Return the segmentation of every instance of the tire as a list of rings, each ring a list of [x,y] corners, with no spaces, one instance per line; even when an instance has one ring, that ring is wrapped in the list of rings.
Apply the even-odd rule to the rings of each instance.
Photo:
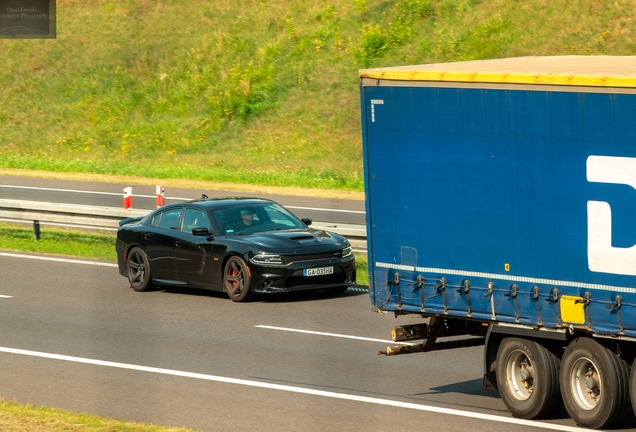
[[[549,417],[561,411],[563,406],[559,386],[559,361],[558,357],[541,345],[534,341],[518,338],[504,338],[499,346],[496,363],[496,377],[501,398],[504,403],[513,416],[524,419],[533,419]]]
[[[225,291],[230,299],[235,302],[241,302],[248,301],[252,298],[252,294],[250,286],[251,282],[249,271],[245,262],[243,259],[237,256],[231,256],[225,265],[223,282]]]
[[[610,427],[631,416],[631,406],[629,396],[629,384],[630,366],[626,361],[602,345],[589,338],[578,338],[571,342],[566,349],[561,362],[560,382],[564,404],[569,414],[579,426],[596,429]]]
[[[133,247],[127,255],[126,266],[126,273],[131,287],[136,291],[149,291],[155,287],[152,281],[152,277],[149,262],[147,256],[143,250],[138,247]]]
[[[635,359],[632,365],[631,369],[629,382],[630,392],[630,397],[633,410],[634,414],[636,414],[636,361]]]

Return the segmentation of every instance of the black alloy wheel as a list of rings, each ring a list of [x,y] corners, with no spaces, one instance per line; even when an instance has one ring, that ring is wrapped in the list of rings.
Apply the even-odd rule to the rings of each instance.
[[[135,247],[127,254],[126,267],[127,276],[131,287],[136,291],[147,291],[155,287],[152,283],[152,278],[148,259],[144,251],[140,247]]]
[[[235,302],[241,302],[250,300],[252,296],[250,285],[251,281],[250,275],[246,264],[244,260],[237,256],[231,256],[228,260],[225,266],[224,273],[224,288],[229,298]]]

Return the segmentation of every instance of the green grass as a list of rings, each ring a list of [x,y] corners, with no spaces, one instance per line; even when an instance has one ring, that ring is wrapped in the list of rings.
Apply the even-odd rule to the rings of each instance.
[[[138,423],[119,421],[92,415],[75,413],[63,410],[25,405],[0,400],[0,430],[16,432],[70,432],[74,431],[91,432],[180,432],[193,431],[190,429],[169,427]]]
[[[532,55],[602,54],[629,55],[635,52],[636,38],[633,31],[636,11],[631,1],[600,2],[593,0],[488,0],[290,0],[286,2],[213,2],[173,0],[158,3],[147,0],[133,0],[129,2],[58,0],[57,40],[0,40],[0,51],[4,52],[0,78],[0,168],[13,168],[168,178],[183,178],[267,185],[291,186],[360,191],[363,187],[357,70],[361,68]]]
[[[0,249],[30,252],[58,254],[76,257],[116,261],[115,242],[115,235],[108,233],[89,233],[80,231],[52,228],[41,226],[40,241],[35,241],[33,229],[11,224],[0,223]]]

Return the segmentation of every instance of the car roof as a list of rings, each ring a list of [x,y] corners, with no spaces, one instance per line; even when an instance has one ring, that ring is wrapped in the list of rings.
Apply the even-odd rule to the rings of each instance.
[[[219,208],[230,207],[237,205],[249,205],[254,204],[275,203],[274,201],[266,199],[243,197],[226,197],[224,198],[205,198],[166,205],[162,208],[167,208],[188,205],[194,205],[198,207],[204,207],[211,210]]]

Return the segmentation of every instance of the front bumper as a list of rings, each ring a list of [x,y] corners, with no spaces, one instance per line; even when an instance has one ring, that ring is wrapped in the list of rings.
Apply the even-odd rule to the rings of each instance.
[[[269,266],[256,264],[252,262],[248,263],[251,274],[251,283],[252,291],[256,293],[276,293],[330,288],[356,285],[356,275],[355,258],[352,256],[344,259],[334,259],[295,262],[286,266]],[[303,270],[331,266],[335,269],[333,274],[318,276],[303,276]]]

